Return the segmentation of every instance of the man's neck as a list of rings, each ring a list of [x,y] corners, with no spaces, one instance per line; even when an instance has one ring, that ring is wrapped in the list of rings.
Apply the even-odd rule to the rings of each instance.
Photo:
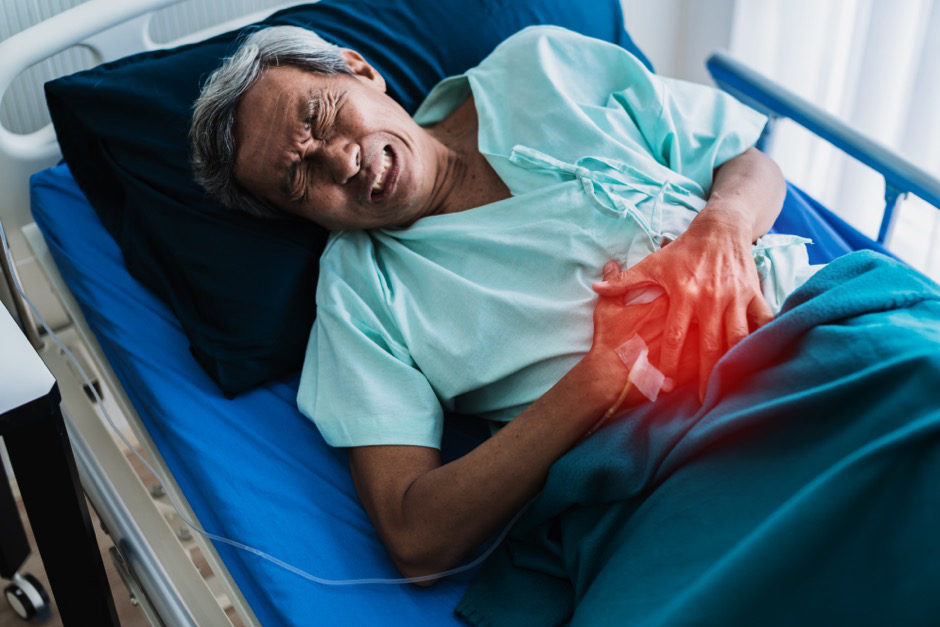
[[[473,98],[471,95],[447,117],[428,131],[443,147],[441,163],[445,173],[439,180],[443,181],[439,194],[435,194],[435,213],[453,213],[476,207],[510,197],[509,191],[480,152],[478,145],[478,120]]]

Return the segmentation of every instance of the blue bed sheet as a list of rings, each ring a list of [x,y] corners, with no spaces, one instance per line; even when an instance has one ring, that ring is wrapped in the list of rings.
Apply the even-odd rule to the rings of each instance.
[[[229,401],[194,361],[179,324],[167,307],[128,275],[119,250],[72,179],[65,164],[35,174],[31,183],[32,211],[57,264],[133,404],[206,530],[249,544],[319,576],[336,579],[397,576],[357,498],[348,470],[345,452],[326,446],[316,429],[295,407],[297,377],[270,384]],[[408,586],[326,587],[308,582],[259,558],[222,544],[217,549],[262,624],[335,624],[436,625],[461,624],[452,612],[474,573],[458,575],[426,590]],[[885,249],[861,235],[791,185],[777,229],[813,238],[810,257],[815,264],[858,248]],[[454,454],[472,445],[472,437],[448,428],[445,445]]]
[[[179,323],[165,305],[133,279],[125,269],[121,253],[74,182],[65,164],[36,174],[31,181],[32,211],[60,270],[134,406],[205,529],[253,546],[318,576],[334,579],[399,576],[359,503],[348,469],[345,452],[326,446],[313,424],[296,411],[297,377],[273,383],[229,401],[193,359]],[[218,551],[262,625],[382,624],[386,625],[463,624],[452,612],[473,573],[458,575],[426,589],[409,586],[326,587],[305,580],[251,554],[217,543]],[[468,445],[460,430],[449,429],[447,446],[455,451]]]
[[[866,249],[875,251],[896,259],[895,255],[886,249],[883,245],[859,232],[792,183],[787,183],[787,193],[783,209],[770,231],[803,236],[812,239],[814,244],[808,247],[809,261],[813,264],[825,263],[849,252]]]

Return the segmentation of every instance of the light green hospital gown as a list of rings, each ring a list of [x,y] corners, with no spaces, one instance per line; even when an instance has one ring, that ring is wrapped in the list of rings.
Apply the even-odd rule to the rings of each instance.
[[[440,446],[444,410],[507,422],[540,397],[585,355],[592,343],[592,316],[597,297],[591,286],[611,258],[629,267],[659,248],[663,237],[676,238],[705,204],[714,169],[756,143],[766,118],[719,91],[654,75],[624,49],[556,27],[531,27],[509,38],[476,68],[438,84],[414,116],[418,124],[431,125],[443,119],[472,92],[478,114],[480,151],[511,191],[511,198],[466,211],[423,218],[408,228],[334,233],[322,257],[317,295],[318,315],[310,337],[298,395],[299,409],[314,421],[328,443],[335,446],[392,445]],[[774,308],[811,273],[802,237],[774,235],[761,238],[754,249],[767,299]]]

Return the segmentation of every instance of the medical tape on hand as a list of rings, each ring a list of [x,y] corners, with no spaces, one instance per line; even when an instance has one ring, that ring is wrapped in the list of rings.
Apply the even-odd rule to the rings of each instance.
[[[617,355],[628,370],[632,371],[633,367],[637,360],[644,351],[648,354],[648,348],[641,336],[636,334],[613,351]]]
[[[617,350],[617,354],[626,365],[629,357],[632,362],[628,379],[643,395],[651,401],[656,401],[665,381],[665,376],[648,361],[648,349],[640,336],[634,336],[643,346],[634,358],[626,351]]]
[[[643,338],[636,334],[613,351],[629,371],[627,380],[618,398],[592,430],[594,431],[616,413],[630,391],[634,387],[644,395],[648,400],[655,402],[667,378],[655,367],[648,360],[649,350]]]

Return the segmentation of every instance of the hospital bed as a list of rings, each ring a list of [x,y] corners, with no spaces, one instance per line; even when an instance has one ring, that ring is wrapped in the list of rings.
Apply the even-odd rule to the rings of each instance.
[[[137,445],[165,479],[165,491],[204,529],[247,544],[313,574],[332,579],[397,576],[357,500],[342,451],[330,449],[295,408],[296,376],[268,384],[231,400],[222,395],[189,353],[185,336],[169,308],[129,275],[117,245],[102,226],[65,164],[54,165],[59,155],[54,134],[50,126],[25,137],[0,128],[0,174],[5,192],[0,201],[0,219],[11,240],[19,274],[43,316],[91,378],[86,381],[68,356],[41,328],[36,317],[16,293],[0,283],[0,298],[19,314],[29,336],[58,381],[83,486],[112,540],[111,554],[131,593],[152,624],[185,625],[258,624],[457,624],[452,611],[473,573],[457,575],[430,589],[401,586],[330,587],[312,582],[255,555],[189,532],[150,477],[145,482],[128,461],[128,452],[102,418],[102,407],[126,420]],[[775,119],[790,118],[880,172],[886,179],[886,211],[878,241],[870,240],[792,185],[776,229],[812,237],[811,261],[820,262],[863,247],[888,253],[885,245],[897,199],[910,192],[940,208],[940,182],[722,53],[711,57],[708,66],[720,86]],[[91,0],[0,43],[0,94],[29,65],[81,41],[106,61],[156,45],[142,34],[149,14],[175,0]],[[168,43],[168,47],[227,31],[262,17],[255,15]],[[456,455],[476,441],[461,429],[449,429],[447,447]]]

